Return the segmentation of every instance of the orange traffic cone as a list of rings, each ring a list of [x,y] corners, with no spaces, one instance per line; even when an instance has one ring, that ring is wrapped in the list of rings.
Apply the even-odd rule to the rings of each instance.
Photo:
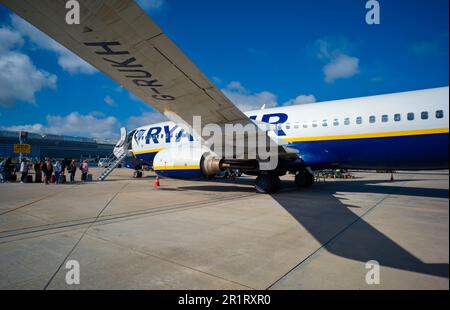
[[[155,188],[159,188],[160,186],[159,178],[157,175],[155,179],[154,186]]]

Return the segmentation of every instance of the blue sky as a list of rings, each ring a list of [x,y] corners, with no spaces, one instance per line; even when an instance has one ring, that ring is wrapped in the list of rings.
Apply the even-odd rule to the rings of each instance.
[[[447,86],[449,77],[448,0],[380,0],[381,25],[367,25],[365,21],[365,0],[268,1],[262,0],[193,1],[171,0],[141,0],[140,3],[158,24],[208,77],[236,104],[244,110],[263,106],[278,106],[436,87]],[[159,114],[121,88],[117,84],[50,40],[0,4],[0,128],[16,130],[22,129],[43,133],[67,134],[105,138],[116,137],[120,126],[132,127],[147,124],[161,119]]]

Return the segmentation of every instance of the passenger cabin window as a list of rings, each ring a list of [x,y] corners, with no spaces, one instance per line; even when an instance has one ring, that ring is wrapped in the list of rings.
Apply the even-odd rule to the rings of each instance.
[[[388,122],[389,118],[388,115],[382,115],[382,121],[383,123]]]
[[[287,123],[286,125],[286,129],[290,129],[291,127],[290,123]]]
[[[316,128],[314,127],[317,127],[317,121],[313,121],[312,126],[312,127]]]
[[[304,128],[308,128],[308,124],[306,123],[304,123],[302,127]]]
[[[427,120],[429,116],[428,117],[428,112],[425,112],[425,111],[421,113],[421,119],[423,120]]]
[[[358,125],[362,124],[363,120],[362,122],[362,117],[357,117],[356,120],[356,122]]]
[[[350,118],[345,118],[344,123],[346,125],[350,125]]]
[[[322,125],[323,127],[327,127],[328,125],[327,120],[323,120]]]
[[[335,126],[339,126],[339,120],[338,119],[334,119],[333,124]]]
[[[442,119],[444,117],[444,113],[443,110],[440,110],[436,111],[436,118],[438,119]]]
[[[299,128],[299,124],[297,123],[295,123],[294,126],[295,129],[298,129]]]
[[[369,122],[372,124],[376,122],[376,117],[374,116],[370,116],[369,118]]]
[[[412,121],[416,118],[415,117],[414,113],[411,112],[407,114],[407,119],[408,121]]]
[[[394,117],[394,121],[398,122],[401,121],[401,115],[399,114],[395,114]]]

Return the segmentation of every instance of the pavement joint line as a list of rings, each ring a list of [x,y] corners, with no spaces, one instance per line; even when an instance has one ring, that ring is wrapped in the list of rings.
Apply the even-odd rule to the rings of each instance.
[[[250,195],[235,196],[232,198],[224,197],[220,199],[205,201],[198,204],[198,202],[179,205],[174,207],[168,206],[164,206],[164,209],[160,208],[146,211],[140,210],[139,212],[126,215],[120,215],[123,214],[132,213],[130,212],[101,216],[95,221],[96,218],[87,218],[78,220],[62,222],[31,227],[26,228],[0,232],[0,240],[22,235],[30,235],[36,233],[54,230],[60,230],[66,228],[70,228],[65,230],[52,233],[33,236],[22,238],[6,241],[0,241],[0,244],[44,236],[67,231],[79,229],[77,227],[95,223],[95,224],[104,225],[120,222],[124,220],[132,220],[139,216],[146,217],[185,211],[209,206],[214,203],[220,203],[227,201],[254,197],[254,194]],[[48,227],[40,230],[24,231],[25,230],[35,228],[39,228],[42,227]],[[1,236],[4,233],[18,231],[18,233]],[[65,223],[74,223],[69,225],[55,226],[56,225]],[[72,230],[71,227],[75,227]]]
[[[180,263],[148,252],[137,249],[133,247],[129,247],[125,246],[120,243],[114,242],[110,240],[97,236],[88,233],[87,235],[92,238],[94,238],[110,243],[119,247],[133,251],[140,254],[152,257],[156,259],[182,267],[187,269],[207,275],[216,278],[235,284],[245,287],[249,289],[255,290],[257,289],[233,280],[227,279],[221,276],[217,275],[192,267]]]
[[[62,267],[64,263],[73,252],[78,245],[86,234],[87,232],[96,221],[99,217],[110,204],[118,195],[119,193],[129,185],[129,183],[126,183],[119,189],[100,211],[95,219],[83,232],[78,240],[71,249],[66,256],[57,269],[53,274],[44,287],[44,290],[46,290]]]
[[[361,215],[359,216],[353,221],[339,231],[326,242],[321,245],[321,246],[311,253],[305,258],[298,263],[287,272],[279,278],[272,283],[272,284],[265,289],[268,290],[272,288],[284,278],[293,271],[297,269],[302,265],[307,262],[313,257],[321,251],[327,246],[333,243],[340,235],[346,231],[352,226],[358,222],[363,219],[363,217],[370,213],[377,207],[387,199],[391,196],[391,192],[381,199],[374,205]],[[402,181],[402,185],[406,185],[407,181],[403,182]]]

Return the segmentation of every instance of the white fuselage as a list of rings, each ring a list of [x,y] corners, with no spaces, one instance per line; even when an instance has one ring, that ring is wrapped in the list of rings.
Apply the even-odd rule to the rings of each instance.
[[[276,124],[277,132],[271,133],[289,142],[294,147],[308,149],[312,146],[306,143],[330,141],[334,142],[333,146],[321,144],[321,149],[332,149],[338,143],[351,147],[350,141],[354,141],[362,139],[379,139],[407,137],[428,136],[440,135],[440,141],[448,141],[449,113],[449,87],[439,88],[359,98],[281,107],[245,112],[253,120]],[[180,134],[181,128],[177,128],[173,122],[164,122],[138,128],[132,141],[132,150],[135,155],[142,155],[155,153],[174,144],[189,141],[190,137],[187,133]],[[411,141],[400,140],[397,142],[411,144]]]

